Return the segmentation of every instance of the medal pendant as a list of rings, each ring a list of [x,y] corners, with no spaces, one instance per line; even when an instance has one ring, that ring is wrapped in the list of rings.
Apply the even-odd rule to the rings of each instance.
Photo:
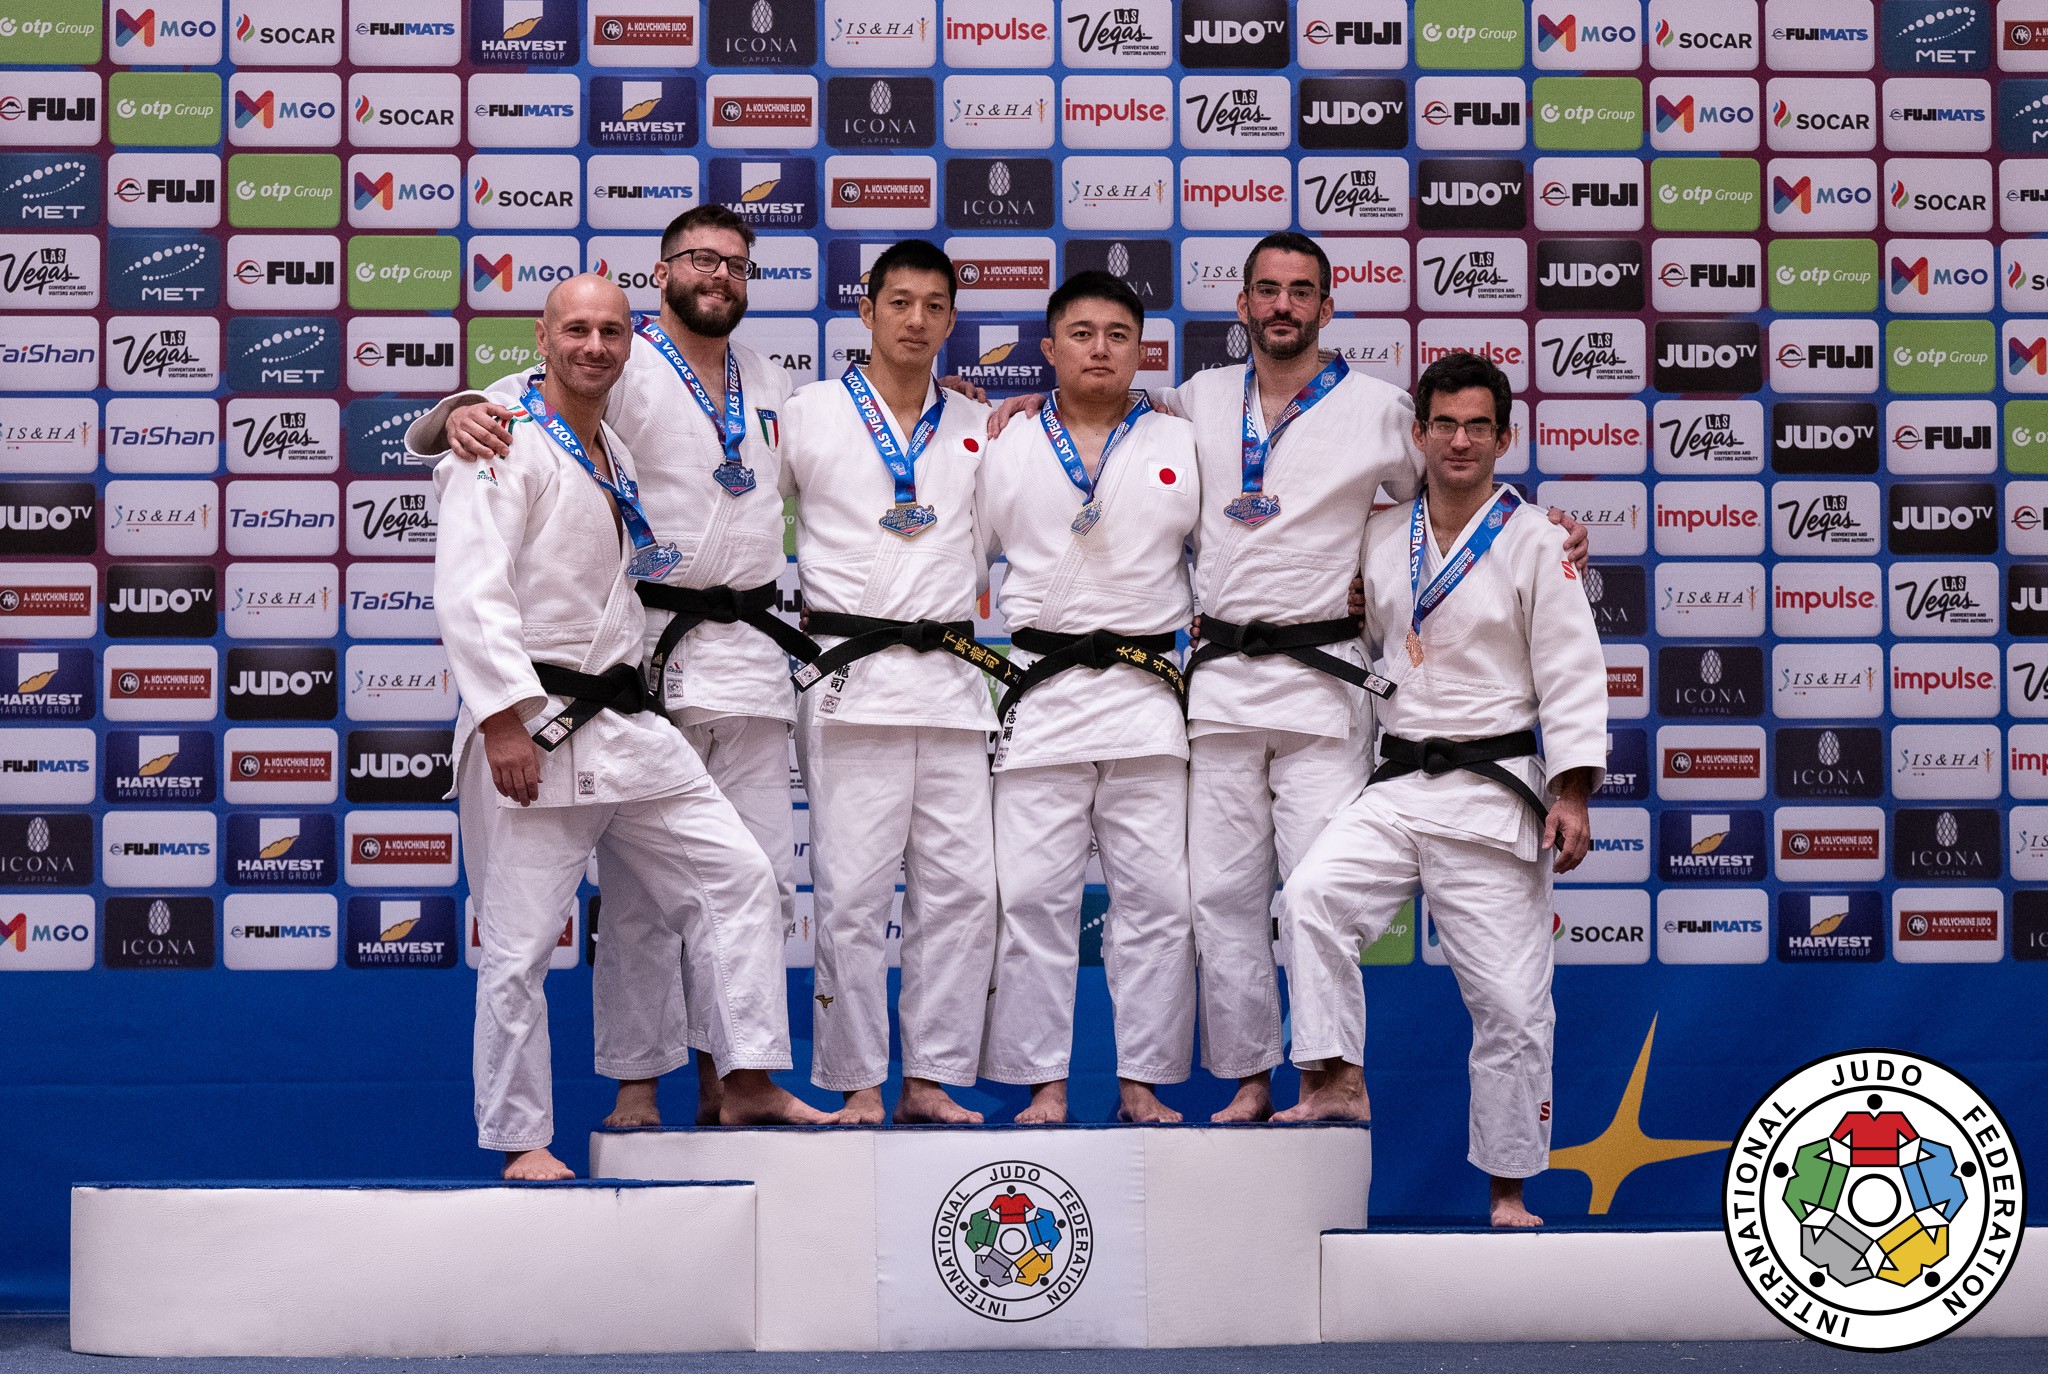
[[[1098,503],[1092,500],[1084,505],[1071,523],[1070,528],[1076,535],[1087,535],[1100,519],[1102,512]]]
[[[1407,634],[1405,641],[1405,649],[1411,665],[1420,666],[1424,660],[1424,652],[1422,643],[1416,632],[1411,629]]]
[[[737,498],[754,490],[756,486],[756,475],[752,469],[736,461],[728,461],[717,465],[712,472],[713,479],[731,496]]]
[[[1261,493],[1247,492],[1232,500],[1225,508],[1225,516],[1248,527],[1256,527],[1279,513],[1280,505],[1277,498]]]
[[[881,527],[895,535],[907,539],[914,539],[930,528],[936,521],[936,512],[930,505],[918,503],[899,503],[892,506],[879,520]]]
[[[681,554],[673,544],[659,544],[637,549],[629,562],[627,570],[629,576],[639,579],[660,581],[681,562]]]

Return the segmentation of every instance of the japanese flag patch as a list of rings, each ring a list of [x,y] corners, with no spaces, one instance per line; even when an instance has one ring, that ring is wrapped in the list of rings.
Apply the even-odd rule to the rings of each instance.
[[[1173,491],[1188,491],[1191,487],[1187,472],[1178,464],[1168,461],[1153,461],[1146,466],[1148,484],[1159,489]]]

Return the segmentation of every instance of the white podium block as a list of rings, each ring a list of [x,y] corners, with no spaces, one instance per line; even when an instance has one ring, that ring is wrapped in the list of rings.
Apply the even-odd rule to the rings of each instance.
[[[757,1338],[760,1349],[820,1350],[1241,1345],[1314,1342],[1320,1338],[1321,1231],[1365,1223],[1371,1133],[1364,1126],[1188,1126],[846,1128],[597,1132],[592,1139],[592,1168],[606,1176],[669,1179],[746,1178],[758,1187]]]
[[[1786,1339],[1792,1334],[1743,1284],[1721,1231],[1599,1231],[1335,1233],[1323,1236],[1322,1337],[1325,1341],[1588,1341]],[[2048,1336],[2048,1228],[2030,1228],[2013,1269],[1995,1297],[1958,1334],[1968,1336]]]
[[[71,1345],[80,1353],[161,1356],[243,1355],[427,1357],[472,1354],[598,1354],[751,1349],[753,1342],[755,1190],[745,1184],[653,1185],[643,1182],[581,1181],[558,1184],[449,1183],[89,1185],[72,1190]]]

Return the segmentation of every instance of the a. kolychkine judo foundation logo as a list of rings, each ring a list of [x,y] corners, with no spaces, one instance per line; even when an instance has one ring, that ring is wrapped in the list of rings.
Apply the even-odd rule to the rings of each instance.
[[[1865,1050],[1829,1056],[1795,1072],[1767,1093],[1746,1119],[1724,1175],[1724,1226],[1736,1267],[1765,1306],[1797,1331],[1839,1348],[1876,1351],[1913,1347],[1950,1333],[1983,1308],[2013,1265],[2022,1236],[2026,1205],[2021,1162],[2005,1123],[1988,1100],[1960,1075],[1931,1060],[1899,1051]]]
[[[1032,1320],[1056,1310],[1080,1289],[1092,1259],[1093,1239],[1089,1216],[1081,1196],[1063,1176],[1034,1162],[1005,1161],[978,1168],[949,1189],[936,1214],[933,1235],[934,1260],[943,1285],[965,1308],[995,1320],[1017,1322]]]

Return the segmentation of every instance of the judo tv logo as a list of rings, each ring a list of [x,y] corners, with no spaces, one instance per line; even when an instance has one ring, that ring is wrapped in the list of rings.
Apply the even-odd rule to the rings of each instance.
[[[1047,1315],[1068,1302],[1085,1280],[1095,1247],[1087,1206],[1071,1183],[1047,1167],[1023,1161],[1004,1161],[985,1166],[963,1177],[947,1192],[935,1215],[932,1255],[942,1284],[965,1308],[994,1320],[1019,1323]]]
[[[2025,1208],[2025,1182],[2017,1150],[1997,1109],[1968,1081],[1939,1063],[1901,1051],[1863,1050],[1828,1056],[1798,1070],[1772,1088],[1749,1114],[1729,1155],[1723,1186],[1724,1227],[1733,1259],[1751,1289],[1773,1314],[1800,1333],[1841,1349],[1889,1352],[1924,1344],[1958,1329],[1990,1300],[2016,1260]]]

